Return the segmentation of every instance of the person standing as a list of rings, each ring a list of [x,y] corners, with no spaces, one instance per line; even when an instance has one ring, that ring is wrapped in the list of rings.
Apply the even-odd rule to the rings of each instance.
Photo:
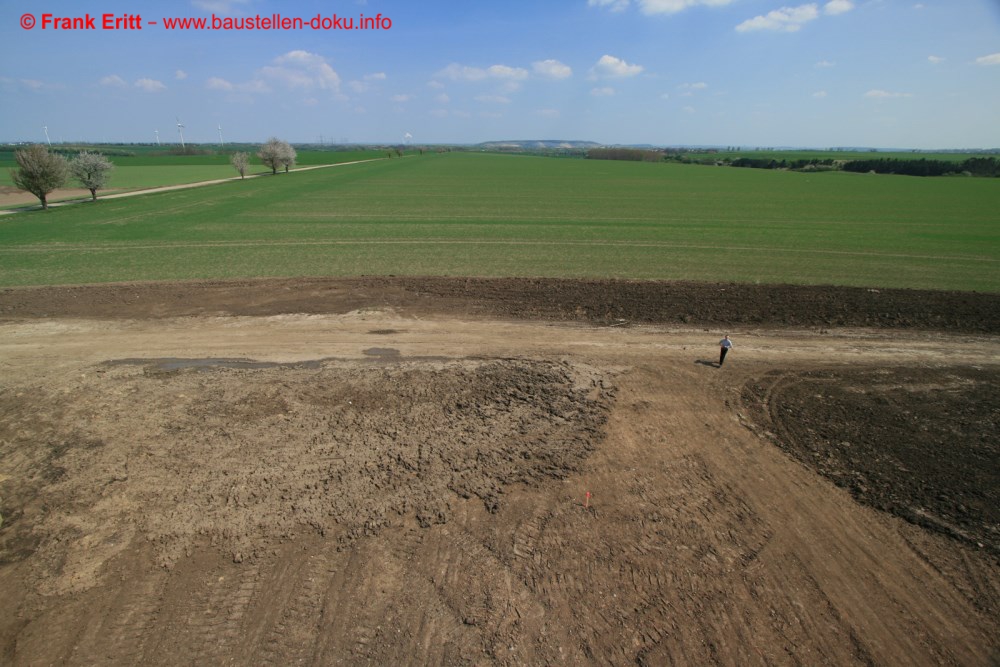
[[[723,364],[726,356],[728,352],[733,346],[732,342],[729,336],[725,335],[723,339],[720,342],[720,351],[719,366],[721,367]]]

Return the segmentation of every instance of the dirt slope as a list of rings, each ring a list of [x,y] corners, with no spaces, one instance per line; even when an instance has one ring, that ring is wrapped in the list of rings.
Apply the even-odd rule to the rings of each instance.
[[[776,446],[762,415],[793,409],[813,431],[822,415],[796,394],[747,392],[774,376],[823,379],[826,395],[849,394],[885,368],[921,369],[886,381],[925,392],[954,390],[961,378],[993,392],[1000,377],[995,335],[838,329],[824,332],[731,327],[736,348],[722,369],[715,366],[718,331],[674,325],[629,327],[505,319],[419,308],[419,301],[402,311],[374,301],[337,314],[205,315],[156,319],[10,318],[0,326],[0,661],[6,664],[399,664],[403,665],[644,664],[988,664],[998,656],[1000,593],[996,529],[987,513],[973,542],[924,528],[857,502],[849,492]],[[997,443],[986,390],[962,394],[971,412],[963,439],[979,438],[969,461]]]

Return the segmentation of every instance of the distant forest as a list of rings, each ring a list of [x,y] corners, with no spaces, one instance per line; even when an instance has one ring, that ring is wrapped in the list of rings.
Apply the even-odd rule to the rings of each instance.
[[[975,176],[995,177],[1000,176],[1000,162],[995,158],[976,157],[957,163],[926,159],[912,160],[888,159],[856,160],[845,163],[841,168],[845,171],[865,173],[872,172],[883,174],[897,174],[917,176],[938,176],[952,174],[969,174]]]
[[[884,158],[849,160],[837,160],[833,158],[786,159],[741,157],[734,160],[724,159],[713,164],[743,168],[819,171],[840,170],[851,172],[906,175],[917,176],[969,175],[983,177],[1000,177],[1000,160],[992,157],[973,157],[960,162],[953,162],[921,158],[915,159]],[[687,161],[682,151],[663,151],[628,148],[595,148],[586,152],[587,159],[657,162],[663,160]]]

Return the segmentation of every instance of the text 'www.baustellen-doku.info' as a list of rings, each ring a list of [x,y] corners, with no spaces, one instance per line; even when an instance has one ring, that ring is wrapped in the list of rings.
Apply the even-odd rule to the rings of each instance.
[[[145,18],[140,14],[86,14],[74,16],[62,16],[50,13],[25,13],[20,18],[21,27],[26,30],[38,29],[52,31],[116,31],[154,29],[198,31],[268,31],[272,30],[361,31],[391,30],[392,19],[379,13],[371,17],[361,14],[356,16],[326,15],[319,14],[311,17],[287,16],[278,14],[237,17],[223,17],[213,14],[208,17],[167,17]]]

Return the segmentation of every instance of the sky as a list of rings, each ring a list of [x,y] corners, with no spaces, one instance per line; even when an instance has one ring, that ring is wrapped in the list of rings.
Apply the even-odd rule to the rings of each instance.
[[[220,125],[224,141],[262,142],[272,135],[296,143],[473,143],[502,140],[557,139],[619,144],[813,147],[1000,148],[1000,0],[548,0],[462,1],[438,0],[176,0],[169,2],[118,0],[0,0],[0,141],[59,141],[179,143],[178,120],[187,143],[218,143]],[[168,19],[214,19],[217,25],[254,25],[254,29],[167,29]],[[261,28],[275,15],[304,21],[304,28]]]

